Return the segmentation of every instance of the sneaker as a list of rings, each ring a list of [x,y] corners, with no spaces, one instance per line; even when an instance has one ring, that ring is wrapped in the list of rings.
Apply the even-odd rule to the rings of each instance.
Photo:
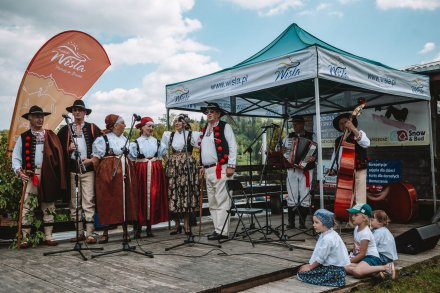
[[[396,278],[396,274],[395,267],[393,262],[392,262],[388,264],[387,267],[385,271],[391,278],[392,279],[394,280]]]

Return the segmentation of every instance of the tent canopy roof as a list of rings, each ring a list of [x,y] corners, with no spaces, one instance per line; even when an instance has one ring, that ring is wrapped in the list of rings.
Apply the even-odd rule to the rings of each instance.
[[[313,80],[317,77],[319,81],[320,112],[324,113],[345,111],[357,105],[357,99],[361,96],[367,99],[367,107],[413,102],[430,99],[429,90],[429,77],[394,69],[381,63],[351,54],[322,41],[293,23],[268,45],[257,53],[234,66],[202,77],[167,85],[166,90],[167,97],[166,108],[197,111],[208,101],[216,102],[232,114],[241,115],[282,117],[288,114],[296,114],[311,115],[315,114],[315,88]]]

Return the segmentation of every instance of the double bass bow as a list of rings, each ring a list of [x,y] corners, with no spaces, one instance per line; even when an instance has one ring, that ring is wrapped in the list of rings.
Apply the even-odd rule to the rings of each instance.
[[[334,213],[336,218],[340,220],[347,221],[349,218],[349,214],[346,210],[351,207],[353,203],[354,195],[353,190],[354,186],[355,166],[355,144],[345,141],[351,133],[346,127],[344,133],[335,152],[335,157],[330,170],[332,170],[339,153],[340,153],[340,162],[338,170],[337,184],[336,189],[334,207]],[[359,105],[353,111],[349,119],[351,122],[355,117],[359,116],[361,111],[366,105],[365,99],[359,98]]]

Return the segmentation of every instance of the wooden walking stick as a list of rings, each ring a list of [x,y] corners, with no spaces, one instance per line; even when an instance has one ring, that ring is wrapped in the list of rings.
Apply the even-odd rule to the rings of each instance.
[[[19,214],[18,223],[17,230],[18,228],[17,241],[17,248],[19,251],[21,244],[21,238],[22,234],[21,230],[22,224],[22,214],[25,196],[26,191],[27,187],[28,181],[23,181],[23,185],[21,197],[20,202]],[[25,172],[27,173],[26,170]]]
[[[202,221],[203,207],[203,190],[204,180],[204,176],[202,176],[200,177],[199,196],[199,232],[199,237],[201,234]]]

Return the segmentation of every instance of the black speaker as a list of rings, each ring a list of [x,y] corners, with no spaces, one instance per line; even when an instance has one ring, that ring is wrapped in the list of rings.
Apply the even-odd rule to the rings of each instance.
[[[432,249],[436,246],[440,238],[440,227],[438,223],[434,223],[429,225],[416,228],[412,228],[412,229],[408,231],[403,233],[395,238],[396,245],[398,253],[412,254],[416,254],[427,250]]]

